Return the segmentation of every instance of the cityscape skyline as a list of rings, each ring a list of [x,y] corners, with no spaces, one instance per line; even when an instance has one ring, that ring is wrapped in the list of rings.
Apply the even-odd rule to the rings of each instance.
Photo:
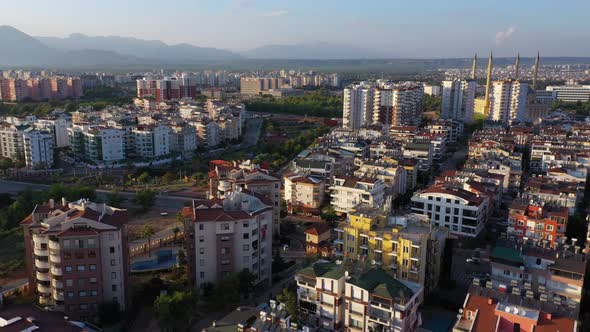
[[[193,3],[185,1],[170,9],[142,4],[142,15],[137,16],[138,1],[113,4],[113,0],[84,5],[64,0],[57,5],[53,2],[41,1],[34,4],[8,3],[0,15],[0,23],[13,26],[33,36],[49,36],[66,37],[73,33],[80,33],[92,36],[121,36],[152,40],[157,39],[169,44],[187,43],[203,47],[214,47],[242,53],[261,46],[325,43],[350,45],[371,50],[380,57],[438,58],[471,56],[474,52],[485,55],[492,49],[497,56],[512,56],[518,52],[525,57],[534,55],[539,48],[545,56],[582,56],[589,53],[590,46],[577,42],[589,27],[582,15],[590,9],[590,4],[575,0],[580,10],[572,11],[564,6],[556,6],[548,1],[535,1],[535,16],[527,10],[529,3],[486,2],[482,3],[456,2],[444,7],[432,2],[427,4],[395,3],[378,1],[350,7],[346,2],[339,2],[337,7],[333,2],[313,3],[309,1],[298,2],[237,0]],[[171,17],[157,29],[152,29],[154,22],[162,21],[162,17]],[[62,23],[56,24],[38,18],[44,16]],[[486,17],[498,17],[494,22],[484,24]],[[86,12],[93,12],[92,18],[87,17]],[[505,12],[506,5],[514,9]]]

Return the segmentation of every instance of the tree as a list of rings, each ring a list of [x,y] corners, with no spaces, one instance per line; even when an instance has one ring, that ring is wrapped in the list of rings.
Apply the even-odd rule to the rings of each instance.
[[[144,172],[140,174],[140,175],[137,179],[138,183],[143,184],[147,184],[149,180],[150,176],[148,172]]]
[[[120,208],[122,204],[123,199],[120,195],[118,191],[112,191],[114,192],[110,192],[107,196],[107,204],[113,207]]]
[[[155,231],[153,227],[149,225],[146,225],[142,228],[141,233],[141,237],[143,238],[147,238],[147,240],[148,256],[152,257],[151,256],[151,241],[152,237],[155,233]]]
[[[134,199],[134,203],[139,204],[145,212],[146,209],[147,210],[153,206],[155,202],[155,192],[152,190],[148,189],[144,189],[137,192],[135,197]]]
[[[178,227],[174,227],[172,231],[173,231],[174,235],[174,242],[176,242],[178,234],[180,233],[180,228]]]
[[[190,290],[192,291],[177,291],[171,294],[166,294],[158,296],[154,303],[154,312],[162,331],[167,331],[171,332],[180,331],[188,331],[193,323],[198,304],[198,296],[196,291]]]
[[[111,325],[116,324],[120,321],[121,317],[118,303],[114,301],[104,302],[100,304],[98,312],[100,323],[103,325]]]
[[[282,303],[284,303],[287,311],[291,315],[291,319],[295,321],[299,321],[299,319],[297,307],[297,297],[294,291],[291,290],[287,288],[284,288],[282,294],[277,295],[277,300]]]
[[[170,172],[166,172],[162,177],[161,179],[164,184],[168,184],[174,181],[175,179],[175,175]]]
[[[250,294],[254,291],[254,287],[256,279],[256,276],[248,270],[247,269],[243,269],[240,273],[239,271],[237,278],[238,278],[238,289],[241,294],[244,294],[244,298],[248,298]]]

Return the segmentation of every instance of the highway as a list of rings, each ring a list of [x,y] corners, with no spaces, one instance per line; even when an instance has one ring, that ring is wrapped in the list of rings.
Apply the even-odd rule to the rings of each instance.
[[[192,198],[182,196],[158,195],[155,201],[154,207],[169,212],[176,212],[182,208],[185,204],[189,204],[192,202]],[[47,189],[49,185],[12,181],[0,180],[0,193],[8,193],[12,195],[16,195],[28,188],[30,188],[35,191],[42,191]],[[119,192],[120,196],[125,199],[124,206],[129,207],[132,201],[135,196],[135,192]],[[110,191],[97,189],[96,192],[98,197],[105,200]]]

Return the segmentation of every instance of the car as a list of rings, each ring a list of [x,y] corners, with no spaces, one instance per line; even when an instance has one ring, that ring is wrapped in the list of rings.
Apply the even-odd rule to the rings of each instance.
[[[161,214],[159,215],[164,216],[168,216],[168,212],[164,211],[163,211],[159,213]]]
[[[479,264],[481,262],[480,258],[476,257],[466,258],[466,263],[471,264]]]

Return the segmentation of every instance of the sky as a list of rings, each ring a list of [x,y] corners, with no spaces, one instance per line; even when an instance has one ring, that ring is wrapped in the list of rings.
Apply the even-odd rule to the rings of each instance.
[[[325,0],[69,0],[36,0],[32,1],[3,1],[0,13],[0,25],[10,25],[30,35],[65,37],[72,33],[81,33],[94,36],[111,35],[161,40],[167,43],[188,43],[200,46],[242,51],[265,45],[277,45],[324,42],[352,45],[375,50],[394,57],[432,58],[467,57],[477,53],[483,56],[492,51],[498,56],[513,56],[518,52],[523,56],[533,56],[539,48],[543,56],[590,56],[590,0]]]

